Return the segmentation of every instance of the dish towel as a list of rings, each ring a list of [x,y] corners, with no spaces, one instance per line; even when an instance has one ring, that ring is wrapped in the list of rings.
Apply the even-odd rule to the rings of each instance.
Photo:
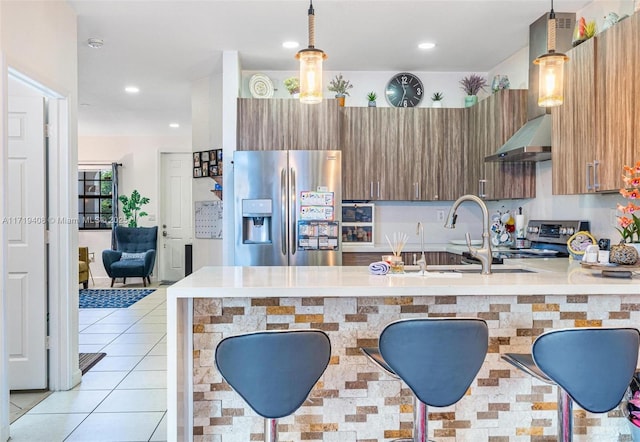
[[[378,261],[380,262],[375,262],[370,264],[369,266],[369,270],[370,274],[377,275],[384,275],[388,273],[390,268],[389,264],[383,261]]]

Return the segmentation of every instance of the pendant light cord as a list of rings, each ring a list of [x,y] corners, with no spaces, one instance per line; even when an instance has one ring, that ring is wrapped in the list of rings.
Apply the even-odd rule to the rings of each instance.
[[[314,9],[312,3],[312,1],[310,1],[310,6],[308,12],[308,22],[309,44],[309,48],[314,48],[315,46],[315,18]]]
[[[556,45],[556,22],[555,13],[553,7],[553,0],[551,0],[551,8],[549,16],[548,27],[547,32],[548,30],[547,41],[547,53],[555,53]]]

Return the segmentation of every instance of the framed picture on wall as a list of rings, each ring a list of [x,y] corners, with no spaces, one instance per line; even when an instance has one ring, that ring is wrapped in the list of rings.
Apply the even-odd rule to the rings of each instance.
[[[200,167],[200,153],[198,152],[194,152],[193,155],[193,167]]]
[[[209,151],[209,165],[216,165],[218,164],[216,150],[213,150]]]
[[[193,172],[193,176],[194,178],[201,177],[202,175],[202,169],[198,166],[199,167],[194,167]]]
[[[200,152],[200,158],[201,162],[208,162],[209,160],[209,152],[207,151],[202,151],[204,152]]]

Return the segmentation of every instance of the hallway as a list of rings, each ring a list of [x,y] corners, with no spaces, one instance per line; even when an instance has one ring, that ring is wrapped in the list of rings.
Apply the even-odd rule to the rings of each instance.
[[[52,393],[30,410],[10,425],[11,442],[55,442],[70,441],[93,442],[102,441],[115,442],[166,441],[166,286],[163,286],[128,308],[118,309],[79,309],[79,353],[104,352],[108,354],[84,375],[81,383],[72,390]],[[19,412],[12,395],[11,413]]]

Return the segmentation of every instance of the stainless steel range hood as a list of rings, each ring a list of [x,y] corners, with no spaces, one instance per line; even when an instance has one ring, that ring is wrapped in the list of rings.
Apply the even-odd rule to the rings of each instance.
[[[530,162],[551,160],[551,114],[545,114],[529,121],[510,138],[495,154],[485,157],[485,162],[503,161],[518,162]]]
[[[538,56],[547,52],[547,37],[548,15],[544,14],[530,26],[529,45],[529,82],[527,98],[527,116],[529,121],[492,155],[485,157],[485,162],[533,162],[551,160],[552,129],[551,116],[548,109],[537,106],[538,96],[538,68],[532,63]],[[575,19],[575,13],[556,13],[556,51],[565,52],[572,48],[572,36]]]

